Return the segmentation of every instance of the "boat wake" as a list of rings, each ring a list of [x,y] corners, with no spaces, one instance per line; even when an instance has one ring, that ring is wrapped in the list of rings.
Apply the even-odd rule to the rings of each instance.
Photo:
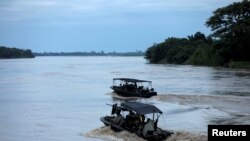
[[[174,130],[174,134],[165,140],[167,141],[186,140],[199,141],[203,141],[207,140],[206,129],[207,131],[207,124],[250,124],[250,97],[232,96],[201,95],[179,95],[171,94],[161,95],[162,94],[155,96],[150,99],[146,99],[140,98],[135,100],[138,101],[148,103],[152,103],[161,107],[166,115],[170,115],[166,118],[168,118],[170,122],[168,125],[169,129]],[[100,138],[105,140],[118,141],[145,141],[136,135],[126,131],[118,132],[114,132],[108,126],[95,129],[84,134],[85,136],[89,137]],[[186,122],[181,122],[182,118],[185,121],[181,116],[189,116],[193,116],[192,119],[196,122],[190,122],[194,124],[182,124]],[[121,97],[114,93],[108,94],[114,97],[125,100],[129,100],[131,98]],[[180,118],[180,122],[175,120],[175,117]],[[181,124],[176,129],[176,123]],[[196,126],[196,124],[200,125],[202,126]],[[201,127],[196,129],[195,131],[196,127]]]
[[[187,105],[191,107],[193,107],[193,109],[199,108],[206,109],[211,109],[211,108],[220,110],[221,111],[228,113],[232,115],[239,116],[250,116],[250,108],[249,110],[250,104],[250,97],[232,96],[224,96],[204,95],[179,95],[170,94],[166,95],[158,95],[154,97],[155,100],[163,102],[176,103],[180,104],[181,105]]]
[[[127,140],[132,141],[144,141],[144,140],[136,135],[137,134],[130,133],[126,131],[118,132],[114,132],[114,131],[109,128],[111,127],[105,126],[103,127],[101,127],[93,130],[89,132],[84,134],[85,136],[90,137],[99,138],[112,141],[129,141]]]
[[[145,141],[145,140],[137,136],[136,134],[125,131],[119,132],[115,132],[108,127],[109,126],[105,126],[93,130],[84,134],[86,137],[99,138],[106,140],[113,141]],[[184,131],[176,131],[175,134],[172,135],[164,141],[169,141],[184,140],[201,141],[205,141],[207,140],[207,136],[205,134],[197,133],[191,133]]]
[[[204,95],[179,95],[170,94],[166,95],[157,95],[154,99],[161,102],[175,103],[175,104],[188,106],[190,108],[182,109],[177,109],[166,111],[167,115],[184,113],[185,112],[191,112],[193,111],[202,109],[210,115],[210,124],[250,124],[250,108],[249,110],[250,104],[250,97],[234,96],[226,96]],[[217,113],[226,113],[227,116],[222,117],[217,115],[213,115]]]
[[[124,97],[117,94],[113,92],[112,93],[108,93],[108,95],[110,95],[114,98],[124,100],[134,100],[141,99],[141,97]]]

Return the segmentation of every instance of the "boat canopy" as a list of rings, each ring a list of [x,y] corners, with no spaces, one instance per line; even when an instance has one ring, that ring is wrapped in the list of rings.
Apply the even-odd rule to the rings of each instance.
[[[132,83],[141,82],[147,82],[151,83],[151,81],[146,80],[142,80],[129,78],[113,78],[113,81],[118,80],[126,82],[134,82]]]
[[[158,113],[162,113],[162,111],[156,107],[152,105],[148,104],[141,103],[137,102],[125,102],[121,103],[121,106],[129,110],[132,110],[139,114],[143,115],[145,114]]]

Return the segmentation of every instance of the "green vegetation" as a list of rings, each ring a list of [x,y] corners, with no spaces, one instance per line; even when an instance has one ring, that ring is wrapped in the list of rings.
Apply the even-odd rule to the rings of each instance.
[[[237,61],[233,61],[229,62],[228,66],[231,68],[239,68],[250,69],[250,62],[239,61],[235,62]]]
[[[200,32],[198,32],[193,35],[189,36],[186,38],[169,38],[167,39],[163,42],[158,44],[154,44],[152,47],[148,48],[145,54],[145,58],[151,62],[149,63],[165,63],[184,64],[207,65],[221,65],[222,63],[222,58],[220,58],[218,54],[214,48],[212,46],[214,41],[210,38],[212,37],[207,37],[203,34]]]
[[[58,53],[54,52],[50,52],[38,53],[34,53],[35,56],[144,56],[145,53],[139,50],[140,51],[132,52],[127,52],[121,53],[113,52],[105,53],[104,51],[98,52],[93,51],[89,52],[62,52]]]
[[[174,38],[172,37],[167,39],[163,42],[152,46],[148,48],[145,54],[145,58],[151,63],[163,63],[186,64],[200,65],[217,66],[224,66],[246,68],[245,65],[250,64],[250,11],[250,1],[246,0],[241,1],[243,2],[237,2],[222,8],[220,8],[214,11],[212,16],[206,21],[206,25],[212,29],[213,33],[206,37],[203,33],[199,32],[185,38]]]
[[[218,42],[214,46],[217,48],[223,48],[224,53],[226,61],[228,62],[232,60],[235,61],[250,61],[250,54],[249,56],[250,50],[249,42],[250,36],[250,1],[248,0],[244,0],[241,2],[234,3],[226,7],[220,8],[213,12],[215,14],[214,15],[210,17],[206,23],[207,26],[211,27],[212,31],[214,31],[212,35],[213,37],[218,38]]]
[[[0,46],[0,59],[3,58],[1,59],[5,58],[3,59],[7,58],[5,59],[14,58],[34,58],[34,55],[33,55],[31,50],[28,49],[26,50],[15,48],[9,48],[2,46]]]

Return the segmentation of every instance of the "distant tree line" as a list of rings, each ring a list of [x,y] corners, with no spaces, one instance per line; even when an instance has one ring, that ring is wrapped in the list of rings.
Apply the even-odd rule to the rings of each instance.
[[[98,52],[93,51],[89,52],[48,52],[38,53],[34,53],[35,56],[144,56],[145,54],[146,53],[139,50],[138,52],[138,50],[134,52],[111,52],[105,53],[104,51]]]
[[[0,46],[0,59],[3,58],[1,59],[17,58],[34,58],[34,56],[31,50],[29,49],[24,50],[24,49],[13,48],[3,47],[5,46]]]
[[[213,32],[211,35],[207,36],[200,32],[197,32],[193,35],[188,36],[185,38],[167,38],[164,42],[155,44],[147,49],[145,53],[145,58],[151,63],[166,63],[185,64],[221,66],[226,66],[233,67],[241,64],[250,68],[250,0],[242,0],[244,1],[234,3],[222,8],[220,8],[214,11],[212,16],[206,21],[206,25],[211,28]]]

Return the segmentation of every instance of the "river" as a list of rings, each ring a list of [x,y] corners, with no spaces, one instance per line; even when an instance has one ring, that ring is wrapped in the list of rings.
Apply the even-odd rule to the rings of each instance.
[[[250,71],[242,69],[233,69],[218,67],[201,67],[189,65],[153,64],[149,64],[141,57],[37,57],[33,59],[0,59],[0,141],[38,141],[42,140],[53,141],[64,141],[103,140],[100,138],[91,138],[83,135],[92,130],[104,126],[98,118],[110,114],[110,107],[105,104],[124,101],[112,97],[111,92],[112,79],[116,77],[124,77],[151,80],[154,88],[158,92],[159,96],[148,99],[139,99],[136,101],[154,104],[164,112],[162,125],[165,128],[177,131],[181,130],[191,132],[206,133],[208,124],[225,124],[227,120],[231,124],[250,124],[250,111],[247,107],[249,107],[250,89]],[[238,106],[229,106],[234,104]]]

